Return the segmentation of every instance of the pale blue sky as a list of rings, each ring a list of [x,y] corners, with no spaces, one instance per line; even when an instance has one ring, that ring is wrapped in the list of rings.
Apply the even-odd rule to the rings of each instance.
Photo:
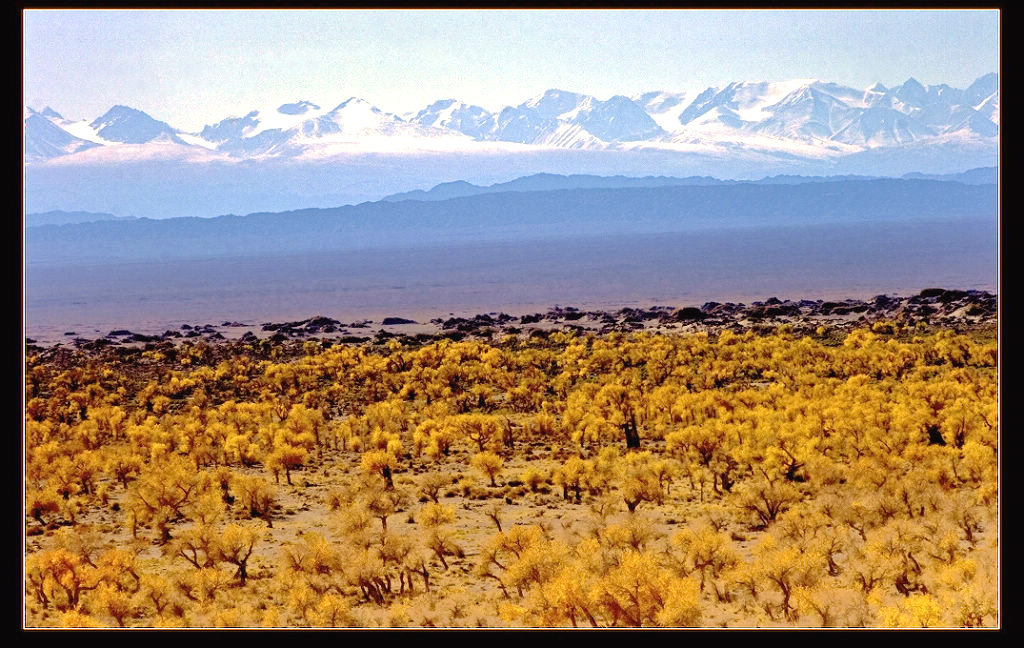
[[[912,76],[924,84],[946,83],[962,89],[983,74],[999,71],[998,11],[782,11],[615,11],[401,11],[278,11],[34,10],[24,12],[25,103],[37,108],[49,105],[70,119],[95,118],[114,104],[131,105],[187,131],[252,109],[302,99],[334,105],[356,95],[390,112],[416,111],[436,99],[455,98],[494,110],[521,102],[551,87],[596,95],[599,99],[651,90],[699,89],[732,81],[817,78],[863,89],[875,82],[896,85]]]

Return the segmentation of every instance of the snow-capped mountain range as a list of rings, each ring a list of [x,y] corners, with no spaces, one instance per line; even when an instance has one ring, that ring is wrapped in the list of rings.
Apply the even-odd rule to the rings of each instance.
[[[981,77],[964,90],[942,85],[924,86],[912,78],[891,89],[878,84],[862,90],[822,81],[805,79],[775,82],[737,82],[696,93],[649,92],[630,97],[619,95],[606,99],[555,89],[496,113],[452,99],[437,101],[417,112],[399,117],[354,96],[333,107],[304,100],[228,117],[195,133],[185,132],[128,106],[115,106],[95,120],[70,121],[49,107],[41,111],[25,108],[25,163],[64,163],[168,157],[208,159],[324,158],[351,152],[452,152],[494,149],[509,151],[548,149],[624,150],[641,149],[718,154],[744,150],[775,155],[819,159],[890,147],[967,142],[996,145],[999,129],[999,78],[993,73]]]

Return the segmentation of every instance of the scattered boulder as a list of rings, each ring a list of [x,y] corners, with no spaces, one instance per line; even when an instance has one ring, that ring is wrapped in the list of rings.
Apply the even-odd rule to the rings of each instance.
[[[705,319],[708,315],[702,310],[695,307],[685,307],[677,310],[674,314],[674,318],[678,321],[697,321]]]
[[[968,296],[967,292],[959,290],[946,290],[938,297],[938,301],[945,304],[954,302],[965,298]]]

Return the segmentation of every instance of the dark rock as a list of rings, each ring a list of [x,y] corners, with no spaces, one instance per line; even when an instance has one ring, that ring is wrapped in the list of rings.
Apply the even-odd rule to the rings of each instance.
[[[382,325],[398,325],[417,324],[416,321],[399,317],[387,317],[382,320]]]
[[[773,306],[767,305],[763,305],[747,309],[744,313],[747,317],[754,319],[773,318],[798,314],[799,310],[797,307],[790,305],[777,305]]]
[[[946,290],[939,296],[938,301],[942,303],[950,303],[967,297],[968,295],[965,291],[957,290]]]
[[[113,330],[108,333],[106,337],[116,337],[129,336],[133,335],[132,331],[121,329]]]
[[[695,307],[685,307],[676,311],[674,317],[676,320],[683,321],[704,320],[708,315],[702,310]]]
[[[295,323],[299,325],[303,325],[307,328],[318,328],[328,326],[339,326],[341,323],[337,320],[332,319],[327,317],[318,315],[303,322]]]
[[[72,336],[77,335],[77,333],[73,331],[68,331],[63,333],[64,336]]]
[[[938,288],[928,288],[923,290],[919,293],[919,297],[926,298],[931,298],[938,297],[944,293],[946,289]]]
[[[876,295],[872,301],[873,305],[877,308],[885,310],[891,310],[900,304],[900,300],[895,298],[884,295]]]

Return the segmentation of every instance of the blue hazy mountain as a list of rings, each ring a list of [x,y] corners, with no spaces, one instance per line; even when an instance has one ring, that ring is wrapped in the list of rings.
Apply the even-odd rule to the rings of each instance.
[[[120,217],[107,213],[85,212],[81,211],[69,212],[57,210],[49,212],[25,214],[25,227],[31,227],[49,225],[62,225],[100,221],[133,220],[127,217]]]
[[[799,184],[811,182],[831,182],[880,179],[880,176],[866,176],[853,174],[829,176],[777,175],[749,181],[725,180],[707,176],[673,177],[657,176],[635,177],[580,174],[566,175],[540,173],[486,186],[476,185],[462,180],[439,184],[428,190],[415,190],[385,196],[382,201],[393,202],[407,200],[432,201],[491,193],[576,189],[617,188],[643,188],[671,186],[709,186],[735,184],[743,182],[759,184]],[[955,174],[924,174],[916,172],[905,174],[903,178],[961,182],[968,184],[996,184],[998,177],[998,167],[986,167]]]
[[[610,177],[585,174],[562,175],[545,173],[541,173],[515,179],[511,181],[485,186],[476,185],[463,181],[457,181],[439,184],[429,190],[417,190],[389,195],[380,200],[391,202],[406,200],[423,200],[434,201],[490,193],[507,192],[542,191],[572,189],[619,188],[636,188],[670,186],[696,186],[726,184],[736,181],[725,181],[710,177],[693,177],[681,178],[648,176],[640,178],[621,176]]]
[[[974,219],[980,228],[997,226],[998,192],[996,185],[970,185],[952,181],[881,179],[798,183],[744,183],[711,185],[509,191],[431,201],[383,201],[332,208],[209,218],[138,219],[28,228],[25,235],[25,256],[31,264],[63,264],[91,261],[131,261],[269,255],[317,251],[424,246],[482,241],[501,242],[562,239],[568,243],[586,236],[694,231],[716,229],[880,222],[898,223]]]

